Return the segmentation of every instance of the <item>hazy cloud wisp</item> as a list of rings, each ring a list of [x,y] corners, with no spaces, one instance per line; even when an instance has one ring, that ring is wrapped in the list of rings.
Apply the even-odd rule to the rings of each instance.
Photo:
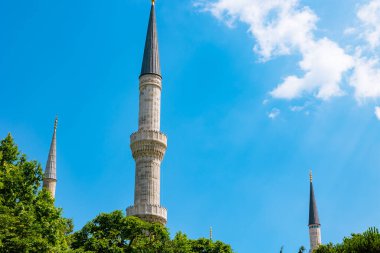
[[[380,120],[380,107],[375,107],[375,114],[378,120]]]

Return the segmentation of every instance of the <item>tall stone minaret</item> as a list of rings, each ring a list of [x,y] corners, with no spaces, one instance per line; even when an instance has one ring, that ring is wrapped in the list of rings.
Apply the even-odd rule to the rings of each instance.
[[[139,108],[138,131],[132,134],[130,140],[130,145],[136,165],[135,174],[135,183],[134,206],[127,208],[127,216],[136,216],[146,221],[153,222],[158,222],[165,225],[167,221],[167,210],[160,206],[160,166],[167,147],[167,137],[160,130],[160,110],[162,81],[159,58],[158,43],[154,1],[152,1],[150,16],[147,33],[141,72],[139,79]]]
[[[53,198],[55,198],[56,184],[57,180],[56,173],[56,133],[58,121],[58,118],[56,117],[54,125],[54,130],[52,139],[49,153],[48,158],[46,165],[43,182],[43,187],[45,187],[51,194]]]
[[[317,207],[315,198],[314,193],[312,178],[312,173],[310,170],[310,193],[309,214],[309,225],[310,247],[310,252],[311,252],[318,247],[321,243],[321,228],[320,230],[321,225],[319,219]]]

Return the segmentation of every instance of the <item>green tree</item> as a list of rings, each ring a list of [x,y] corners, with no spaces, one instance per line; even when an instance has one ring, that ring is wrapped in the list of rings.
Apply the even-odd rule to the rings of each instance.
[[[302,253],[306,251],[306,250],[304,246],[301,246],[298,251],[298,253]],[[284,247],[283,245],[280,249],[280,253],[283,253],[284,251]]]
[[[191,242],[187,236],[188,235],[181,233],[183,232],[178,232],[174,238],[171,242],[169,247],[166,248],[167,252],[178,253],[191,253],[193,252]]]
[[[166,245],[170,242],[169,233],[165,227],[157,223],[151,223],[145,222],[135,217],[126,216],[120,211],[115,211],[109,214],[103,213],[99,215],[93,220],[89,222],[79,231],[75,232],[72,236],[72,241],[71,248],[77,252],[101,252],[108,253],[126,252],[130,253],[134,252],[151,253],[155,252],[159,253],[164,252]]]
[[[342,243],[337,245],[332,244],[322,245],[312,252],[316,253],[344,253],[348,252],[357,253],[376,253],[380,252],[380,237],[379,230],[375,228],[370,228],[362,234],[353,234],[349,237],[344,238]]]
[[[306,251],[306,248],[303,246],[302,245],[299,249],[298,253],[302,253]]]
[[[41,190],[42,172],[41,166],[35,161],[28,161],[25,155],[20,153],[13,140],[12,136],[9,134],[0,144],[0,252],[16,252],[20,253],[25,252],[36,252],[40,253],[49,252],[61,252],[68,248],[67,236],[72,230],[72,221],[61,217],[61,209],[54,207],[54,201],[49,193],[45,189]]]
[[[230,246],[219,241],[214,242],[208,239],[202,238],[195,240],[190,240],[191,249],[192,251],[190,252],[199,253],[231,253],[233,252]]]
[[[231,247],[219,241],[214,242],[208,239],[203,238],[196,240],[191,240],[184,234],[180,232],[176,234],[173,240],[170,240],[169,234],[167,228],[157,223],[149,223],[141,220],[135,217],[125,216],[122,211],[115,211],[109,214],[103,213],[99,215],[93,220],[89,222],[80,230],[71,235],[71,248],[75,253],[84,252],[121,253],[214,253],[233,253]]]

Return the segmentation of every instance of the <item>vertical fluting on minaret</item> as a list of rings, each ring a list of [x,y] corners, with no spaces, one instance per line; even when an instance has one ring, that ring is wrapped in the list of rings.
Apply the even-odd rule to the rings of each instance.
[[[312,172],[310,170],[310,192],[309,213],[309,221],[308,228],[309,226],[310,247],[310,252],[311,252],[318,247],[321,243],[321,228],[320,230],[321,225],[319,219],[318,211],[314,193],[312,176]]]
[[[161,98],[162,80],[160,68],[157,33],[154,0],[152,2],[143,59],[139,83],[139,105],[138,132],[131,134],[131,145],[132,154],[136,164],[135,175],[135,183],[134,206],[127,208],[127,215],[136,216],[144,220],[151,222],[158,222],[165,225],[167,221],[167,210],[160,206],[160,166],[166,150],[167,144],[167,138],[164,134],[160,132],[160,110]]]
[[[56,171],[56,133],[58,121],[58,118],[56,117],[54,125],[54,130],[47,161],[43,180],[43,187],[47,189],[51,194],[53,198],[55,198],[56,184],[57,180]]]

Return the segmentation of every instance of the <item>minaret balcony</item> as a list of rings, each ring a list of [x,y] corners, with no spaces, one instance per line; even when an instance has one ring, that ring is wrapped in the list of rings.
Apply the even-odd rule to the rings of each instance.
[[[161,161],[166,151],[167,145],[167,139],[166,135],[158,131],[148,130],[141,130],[131,135],[130,140],[131,144],[130,145],[132,152],[134,158],[135,158],[147,155],[152,155],[157,156]]]
[[[136,216],[141,218],[152,217],[158,217],[155,219],[150,219],[153,221],[157,221],[162,223],[166,223],[167,217],[167,209],[158,205],[143,204],[139,204],[139,205],[132,206],[127,208],[127,216]],[[164,222],[161,221],[166,221]]]
[[[143,140],[150,140],[160,142],[166,146],[167,146],[167,136],[163,133],[158,131],[150,130],[140,130],[140,131],[133,133],[130,138],[131,144],[131,145],[135,142]]]

